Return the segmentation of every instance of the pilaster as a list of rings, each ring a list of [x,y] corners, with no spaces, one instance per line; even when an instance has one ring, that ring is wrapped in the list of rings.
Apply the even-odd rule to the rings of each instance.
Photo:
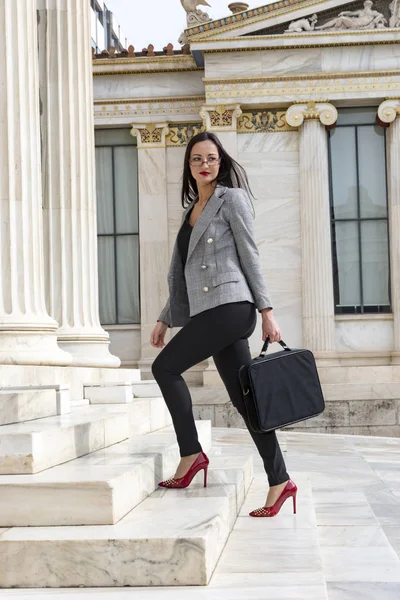
[[[159,351],[150,345],[150,336],[159,315],[168,297],[167,275],[169,264],[168,224],[167,170],[166,155],[166,135],[168,131],[168,123],[140,123],[132,124],[131,134],[137,137],[138,151],[139,185],[139,205],[140,223],[139,227],[140,253],[140,288],[141,310],[141,357],[139,365],[143,372],[150,371],[151,364]]]
[[[388,197],[389,237],[390,243],[391,294],[391,298],[393,317],[393,342],[392,363],[396,364],[400,364],[400,98],[392,98],[381,103],[378,109],[378,117],[384,123],[390,124],[387,131],[387,149]]]
[[[237,160],[238,155],[237,138],[237,119],[241,116],[242,112],[239,104],[227,104],[225,105],[203,105],[199,113],[203,121],[206,130],[215,133],[230,156]]]
[[[338,115],[336,108],[331,104],[310,102],[306,104],[291,105],[286,114],[286,119],[290,126],[300,126],[300,193],[301,215],[302,271],[303,328],[303,345],[313,351],[318,361],[334,361],[335,347],[334,297],[332,270],[329,184],[328,175],[328,142],[325,126],[335,124]]]

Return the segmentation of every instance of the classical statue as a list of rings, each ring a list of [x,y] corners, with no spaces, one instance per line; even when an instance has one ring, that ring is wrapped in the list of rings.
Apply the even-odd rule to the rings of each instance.
[[[203,23],[211,20],[208,14],[201,10],[196,7],[199,5],[210,6],[206,0],[181,0],[181,3],[187,14],[187,26],[192,26],[198,23]]]
[[[303,18],[296,21],[291,22],[287,30],[285,30],[285,33],[289,33],[307,31],[313,31],[318,18],[316,13],[309,18]]]
[[[394,28],[400,28],[400,0],[393,0],[389,6],[390,12],[391,12],[391,16],[389,20],[389,27]]]
[[[383,14],[372,9],[373,3],[371,0],[367,0],[363,3],[365,8],[353,11],[342,11],[337,17],[330,20],[323,25],[315,27],[315,30],[349,30],[347,29],[359,30],[380,29],[386,26],[387,21]]]
[[[211,21],[211,19],[208,14],[201,10],[197,8],[198,5],[207,6],[212,6],[205,0],[181,0],[182,7],[186,10],[187,24],[187,28],[195,25]],[[183,44],[187,43],[187,39],[184,31],[179,38],[177,43]]]

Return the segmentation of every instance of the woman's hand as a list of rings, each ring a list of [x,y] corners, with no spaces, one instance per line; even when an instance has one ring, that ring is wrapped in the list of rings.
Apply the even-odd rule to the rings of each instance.
[[[152,332],[150,339],[151,345],[156,348],[162,348],[165,346],[164,337],[165,339],[165,334],[168,328],[168,325],[162,321],[158,321]]]
[[[262,315],[262,339],[264,342],[268,336],[271,342],[277,342],[281,341],[281,334],[279,326],[273,315],[273,310],[268,308],[261,311]]]

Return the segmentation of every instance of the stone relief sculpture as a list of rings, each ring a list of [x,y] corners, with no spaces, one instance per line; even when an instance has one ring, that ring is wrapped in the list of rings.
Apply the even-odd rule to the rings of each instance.
[[[296,21],[291,22],[287,30],[285,30],[285,33],[289,33],[307,31],[313,31],[318,18],[316,13],[309,18],[303,18]]]
[[[193,26],[197,24],[207,22],[212,20],[207,13],[197,8],[198,5],[207,6],[212,6],[205,0],[181,0],[182,7],[185,9],[186,13],[187,23],[187,27]],[[180,36],[178,40],[178,44],[187,44],[187,39],[184,31]]]
[[[389,27],[394,28],[400,28],[400,0],[393,0],[389,6],[390,12],[391,12],[391,16],[389,20]]]
[[[321,25],[316,25],[318,17],[315,13],[311,17],[299,19],[290,23],[289,27],[285,31],[285,33],[321,31],[368,30],[375,29],[400,28],[400,0],[392,0],[389,6],[391,16],[388,23],[387,18],[380,12],[373,9],[373,0],[365,0],[363,8],[352,11],[342,11],[334,18],[329,20]]]
[[[353,11],[343,11],[335,18],[320,26],[315,27],[315,30],[344,30],[348,29],[359,30],[363,30],[380,28],[384,28],[387,22],[387,20],[382,13],[380,13],[372,9],[373,4],[372,0],[366,0],[364,3],[364,8]]]

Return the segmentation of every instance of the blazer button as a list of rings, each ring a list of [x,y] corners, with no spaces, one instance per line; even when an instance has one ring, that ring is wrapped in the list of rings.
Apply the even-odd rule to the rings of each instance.
[[[207,241],[208,244],[212,244],[213,242],[213,238],[208,238]]]
[[[201,268],[202,269],[204,270],[207,269],[207,265],[202,265]]]
[[[209,290],[209,288],[208,287],[204,287],[203,290],[206,294]]]

